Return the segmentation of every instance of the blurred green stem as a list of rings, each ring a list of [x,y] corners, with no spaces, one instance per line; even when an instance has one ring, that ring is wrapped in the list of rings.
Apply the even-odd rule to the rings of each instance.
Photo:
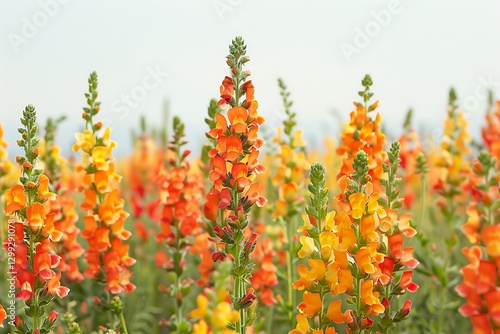
[[[125,320],[123,313],[124,312],[120,312],[120,316],[119,314],[122,329],[124,333],[124,334],[128,334],[128,332]]]

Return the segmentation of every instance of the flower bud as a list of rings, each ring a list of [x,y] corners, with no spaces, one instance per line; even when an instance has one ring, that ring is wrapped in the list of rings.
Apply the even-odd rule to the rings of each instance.
[[[57,311],[53,310],[50,314],[48,318],[49,321],[51,322],[55,322],[59,314]]]
[[[213,262],[222,261],[224,261],[226,257],[222,252],[215,252],[212,254],[212,258]]]

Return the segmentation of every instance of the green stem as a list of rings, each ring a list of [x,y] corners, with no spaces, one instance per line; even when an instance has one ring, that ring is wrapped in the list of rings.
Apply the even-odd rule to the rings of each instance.
[[[33,302],[34,306],[33,310],[32,319],[33,331],[39,329],[38,320],[38,296],[39,295],[35,294],[34,300]],[[36,290],[35,292],[36,293]]]
[[[320,288],[320,300],[322,301],[321,312],[319,316],[319,329],[323,329],[323,326],[327,324],[322,323],[325,319],[325,304],[324,300],[325,294],[325,290],[323,285],[321,285]],[[320,281],[319,284],[321,284]]]
[[[128,334],[128,332],[125,320],[123,313],[124,312],[120,312],[120,316],[119,314],[122,329],[124,333],[124,334]]]
[[[175,272],[175,290],[176,296],[173,298],[175,298],[176,316],[176,322],[178,326],[176,327],[179,327],[180,322],[182,318],[182,310],[179,299],[178,301],[177,299],[177,295],[180,291],[180,278]]]
[[[421,228],[422,226],[425,214],[426,194],[427,188],[426,190],[425,176],[422,174],[421,178],[420,176],[421,198],[420,203],[419,214],[418,219],[419,217],[418,227]]]
[[[291,329],[295,327],[295,320],[293,316],[293,306],[295,305],[293,295],[293,281],[292,264],[293,266],[292,259],[292,253],[293,245],[290,238],[288,240],[287,264],[287,277],[288,285],[287,283],[288,293],[288,303],[286,304],[289,304],[290,308],[288,312],[288,317],[291,325]],[[287,227],[287,233],[289,233],[288,230],[289,230]]]
[[[108,311],[109,325],[110,327],[114,327],[114,317],[112,311],[111,313],[111,309],[106,310]],[[111,301],[111,294],[108,290],[106,293],[107,299],[107,305],[110,305]],[[101,257],[101,262],[102,260],[102,255]]]
[[[240,275],[234,275],[234,297],[237,302],[244,296],[244,283]],[[245,310],[241,308],[238,309],[239,315],[238,320],[236,324],[236,332],[240,334],[245,334]],[[241,246],[238,244],[235,248],[234,261],[233,268],[239,268],[240,264],[240,250]]]
[[[441,333],[443,332],[446,314],[445,313],[445,309],[447,302],[447,286],[440,286],[439,297],[440,309],[438,321],[438,332]],[[447,202],[448,214],[444,216],[446,216],[448,224],[446,224],[443,226],[449,230],[444,231],[444,235],[448,235],[450,227],[452,232],[455,224],[455,205],[452,196],[447,196]],[[446,247],[443,266],[443,269],[446,276],[448,273],[448,269],[449,263],[451,259],[451,254],[452,250],[446,242],[445,247]]]
[[[359,278],[359,276],[360,274],[358,270],[356,277],[356,281],[358,292],[356,298],[356,314],[355,316],[361,321],[362,316],[361,303],[361,278]],[[358,328],[356,331],[356,333],[362,333],[362,330]]]
[[[237,70],[235,77],[236,78],[235,83],[236,83],[234,88],[235,92],[235,106],[239,106],[239,100],[241,92],[240,91],[240,71]],[[239,59],[237,59],[236,62],[237,62],[236,67],[238,69],[239,66],[238,61],[239,63]]]
[[[272,333],[273,318],[274,312],[274,305],[270,307],[269,315],[270,313],[270,318],[267,322],[266,320],[266,333]]]

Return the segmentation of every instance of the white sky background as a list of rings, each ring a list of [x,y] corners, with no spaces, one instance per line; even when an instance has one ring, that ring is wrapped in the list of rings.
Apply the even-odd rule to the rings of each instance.
[[[384,127],[399,135],[406,109],[414,107],[414,125],[439,137],[445,112],[449,87],[454,86],[471,124],[471,132],[477,137],[486,106],[485,88],[492,88],[500,97],[500,3],[496,1],[401,1],[399,13],[392,14],[386,27],[377,23],[372,13],[388,9],[389,1],[317,1],[221,0],[65,1],[46,22],[42,22],[33,36],[23,34],[27,21],[36,24],[35,17],[43,21],[43,3],[52,3],[58,0],[38,1],[1,1],[0,9],[0,121],[4,126],[12,155],[20,152],[15,143],[21,112],[27,104],[35,104],[41,126],[49,116],[67,115],[68,119],[60,129],[57,139],[65,151],[74,143],[74,132],[84,127],[81,115],[89,72],[98,71],[102,118],[112,121],[112,138],[119,143],[118,153],[124,153],[130,146],[130,128],[138,128],[139,114],[145,114],[150,124],[160,120],[164,101],[169,100],[171,113],[180,115],[185,122],[191,150],[204,140],[206,110],[210,99],[218,96],[220,83],[228,71],[225,59],[232,38],[241,34],[248,45],[247,52],[251,59],[246,68],[251,71],[260,111],[274,128],[284,116],[277,82],[278,77],[284,78],[291,92],[300,125],[311,142],[319,142],[321,134],[329,133],[337,137],[342,126],[332,114],[335,109],[346,122],[365,72],[371,74],[374,81],[375,98],[380,100],[379,111],[384,119]],[[141,86],[149,71],[156,68],[169,74],[124,118],[116,107],[125,105],[120,97]],[[378,26],[380,31],[348,61],[340,49],[343,42],[355,46],[356,29]],[[27,39],[16,47],[11,41],[14,35]],[[217,11],[216,5],[228,5],[226,12]]]

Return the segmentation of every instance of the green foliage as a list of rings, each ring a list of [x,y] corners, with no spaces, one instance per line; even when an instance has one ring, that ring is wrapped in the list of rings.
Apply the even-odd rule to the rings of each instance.
[[[282,79],[278,77],[278,83],[281,90],[280,93],[285,108],[285,112],[287,117],[283,122],[284,128],[284,132],[288,137],[289,140],[288,145],[294,150],[293,141],[293,128],[297,123],[295,119],[297,114],[291,111],[291,107],[293,106],[293,101],[289,100],[290,93],[287,89],[287,87]]]
[[[98,84],[98,76],[95,71],[90,74],[88,81],[88,88],[89,92],[85,94],[86,99],[88,107],[83,108],[84,112],[82,115],[86,122],[86,128],[95,132],[100,129],[100,126],[92,121],[93,116],[95,116],[99,111],[101,102],[96,101],[98,96],[98,90],[97,92]]]
[[[391,144],[390,150],[388,154],[389,162],[388,164],[383,164],[383,171],[388,175],[387,179],[380,179],[381,184],[385,187],[386,195],[387,199],[381,198],[379,199],[379,203],[389,208],[394,209],[399,209],[402,205],[398,199],[400,191],[400,187],[402,184],[402,179],[397,176],[398,169],[402,159],[399,158],[400,147],[400,143],[396,141]]]
[[[373,110],[374,109],[369,110],[371,109],[366,108],[369,100],[375,94],[371,92],[370,91],[370,87],[374,84],[370,75],[366,74],[364,78],[362,80],[362,85],[365,89],[363,91],[359,91],[358,94],[361,98],[362,97],[365,104],[366,111],[368,112]]]
[[[56,184],[60,179],[60,167],[54,156],[51,153],[52,148],[55,143],[55,135],[57,131],[57,126],[66,119],[66,116],[60,116],[59,118],[53,119],[49,117],[46,124],[45,129],[45,134],[44,138],[45,144],[45,154],[39,158],[46,164],[45,172],[52,184]]]
[[[328,195],[329,191],[326,185],[326,172],[324,166],[320,163],[312,163],[309,178],[311,182],[308,186],[308,189],[310,193],[310,197],[308,203],[306,207],[306,213],[311,216],[315,218],[319,223],[325,218],[327,214],[328,204]]]

